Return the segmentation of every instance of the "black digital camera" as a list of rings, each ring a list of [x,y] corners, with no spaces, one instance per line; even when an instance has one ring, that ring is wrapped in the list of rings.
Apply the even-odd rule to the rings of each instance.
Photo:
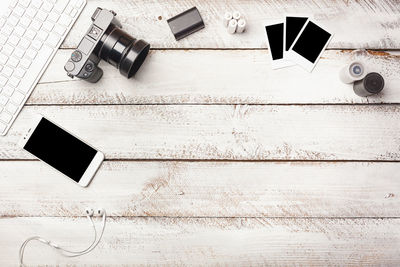
[[[64,67],[70,77],[78,77],[90,82],[95,83],[101,78],[103,73],[102,69],[97,66],[100,60],[103,59],[118,69],[123,76],[130,78],[136,73],[144,61],[150,49],[150,45],[146,42],[142,40],[138,40],[125,32],[121,30],[122,27],[119,21],[115,18],[116,14],[114,11],[103,9],[98,7],[91,18],[93,22],[88,31],[81,41],[76,50],[72,53],[70,58]]]

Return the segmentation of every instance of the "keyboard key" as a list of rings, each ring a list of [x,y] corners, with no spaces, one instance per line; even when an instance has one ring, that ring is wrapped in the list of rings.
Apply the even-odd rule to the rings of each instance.
[[[35,19],[32,23],[31,25],[32,29],[37,31],[41,28],[42,24],[42,22],[38,20]]]
[[[31,1],[29,0],[19,0],[19,5],[20,3],[23,7],[27,8],[25,7],[28,7]]]
[[[18,66],[19,60],[20,59],[15,58],[17,57],[11,56],[8,60],[7,65],[12,67],[14,68]]]
[[[5,54],[0,54],[0,63],[2,64],[6,64],[6,63],[8,60],[8,56],[4,55]]]
[[[20,23],[23,27],[27,28],[30,24],[31,23],[31,19],[27,18],[28,17],[24,17],[20,19]]]
[[[65,10],[64,13],[68,15],[70,15],[73,9],[74,8],[70,5],[68,5]]]
[[[10,86],[7,85],[5,88],[3,88],[2,94],[8,97],[9,97],[13,94],[15,89]]]
[[[21,58],[22,58],[25,52],[24,51],[24,50],[18,47],[19,48],[16,48],[13,55],[20,59]]]
[[[62,13],[67,5],[68,4],[68,0],[57,0],[56,5],[55,3],[54,10],[55,10],[60,13]]]
[[[41,6],[43,2],[42,0],[33,0],[32,2],[32,6],[36,8],[37,9],[39,9]]]
[[[56,25],[54,28],[54,31],[60,35],[62,36],[66,30],[66,27],[60,25]]]
[[[14,30],[14,32],[17,36],[22,37],[25,32],[25,28],[24,28],[20,25],[18,25]]]
[[[70,14],[71,17],[75,17],[77,15],[78,11],[79,10],[73,9]]]
[[[54,11],[53,12],[52,11],[48,17],[48,21],[49,20],[53,22],[57,22],[60,16],[60,14],[59,14]]]
[[[15,71],[14,73],[15,77],[22,78],[24,75],[26,71],[22,68],[20,67],[18,67]]]
[[[36,31],[32,30],[33,29],[28,29],[28,31],[26,31],[25,37],[26,37],[31,40],[33,40],[36,35]]]
[[[18,105],[21,104],[25,97],[25,95],[17,91],[15,91],[10,100],[13,104],[14,103]]]
[[[12,119],[12,115],[7,112],[3,111],[0,115],[0,120],[6,123],[9,123],[11,120]]]
[[[31,60],[25,58],[20,61],[20,66],[21,66],[26,69],[29,68],[30,64],[31,66]]]
[[[48,35],[48,33],[42,30],[37,34],[36,38],[41,41],[45,41],[47,39]]]
[[[12,73],[13,73],[13,69],[8,66],[5,66],[2,70],[2,72],[1,73],[6,76],[9,77],[11,77]]]
[[[84,3],[84,1],[82,0],[76,0],[75,5],[76,8],[80,8]]]
[[[19,106],[16,105],[10,102],[11,103],[8,103],[5,108],[5,109],[8,113],[13,114],[17,111]],[[18,93],[17,91],[16,93]]]
[[[12,15],[7,19],[9,20],[7,20],[10,25],[13,26],[13,27],[17,25],[19,21],[19,18],[13,15]]]
[[[48,14],[40,10],[39,10],[36,16],[36,18],[42,21],[45,21],[46,17],[47,19]]]
[[[15,46],[19,43],[20,39],[20,38],[14,35],[10,37],[9,37],[8,41],[11,45]]]
[[[19,61],[16,57],[12,56],[11,56],[8,61],[7,64],[8,65],[15,68],[18,64],[19,62]]]
[[[41,9],[47,12],[48,14],[53,8],[53,4],[49,3],[51,2],[44,1],[43,5],[42,5]]]
[[[9,80],[9,84],[15,88],[17,87],[20,81],[19,79],[15,77],[11,77]]]
[[[5,11],[3,16],[5,17],[9,17],[11,14],[13,10],[9,8],[8,7],[6,11]]]
[[[37,52],[33,49],[32,48],[30,49],[26,52],[26,56],[33,60],[37,54]]]
[[[47,21],[43,23],[42,28],[44,30],[48,32],[49,32],[53,29],[54,25],[54,24],[48,21]]]
[[[5,35],[1,34],[0,37],[0,44],[3,45],[5,44],[8,39]]]
[[[2,53],[6,55],[6,56],[10,56],[14,49],[14,47],[10,46],[12,45],[7,44],[5,45],[4,46],[2,50]]]
[[[25,15],[31,18],[34,18],[37,12],[37,9],[33,8],[34,7],[30,7],[26,10]]]
[[[18,1],[16,0],[12,0],[9,4],[10,7],[15,7],[16,6]]]
[[[5,130],[7,125],[1,122],[0,123],[0,133],[3,133]]]
[[[25,38],[24,39],[23,37],[19,43],[18,47],[23,48],[21,49],[26,49],[30,46],[31,42],[31,41]]]
[[[1,33],[7,36],[8,36],[13,32],[14,26],[10,24],[7,23],[1,30]]]
[[[43,43],[38,40],[36,38],[32,43],[32,47],[36,49],[37,50],[39,50],[41,48],[42,44]]]
[[[15,7],[13,10],[13,14],[18,17],[22,17],[23,13],[24,15],[25,9],[23,7],[19,6]]]
[[[58,23],[64,26],[68,26],[72,21],[72,19],[68,16],[64,14],[63,13],[58,21]]]
[[[58,43],[60,40],[60,36],[59,36],[56,34],[52,33],[47,40],[47,44],[52,47],[56,47]]]
[[[5,106],[7,103],[9,99],[9,98],[3,95],[0,95],[0,106]]]
[[[9,80],[5,77],[1,75],[0,76],[0,86],[3,87],[7,82]]]

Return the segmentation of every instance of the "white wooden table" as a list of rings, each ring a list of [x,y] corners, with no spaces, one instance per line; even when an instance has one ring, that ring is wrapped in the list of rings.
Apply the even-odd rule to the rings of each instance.
[[[88,5],[33,93],[8,135],[0,140],[0,266],[16,266],[19,245],[29,236],[40,235],[71,248],[84,248],[92,238],[91,230],[83,213],[85,206],[104,207],[110,216],[103,240],[93,252],[80,258],[66,259],[41,244],[33,244],[27,248],[26,263],[33,265],[77,265],[96,266],[121,265],[378,265],[400,266],[400,52],[400,0],[337,1],[333,0],[199,1],[89,0]],[[64,63],[90,24],[90,15],[97,6],[115,10],[126,31],[151,43],[153,49],[135,79],[127,80],[115,69],[103,61],[104,77],[97,85],[69,79],[63,69]],[[34,114],[39,112],[85,139],[105,153],[107,159],[87,190],[75,185],[16,146],[17,141]],[[262,22],[282,17],[287,12],[308,12],[334,30],[335,36],[312,74],[296,67],[271,71]],[[350,85],[342,84],[337,77],[340,68],[355,57],[366,60],[385,76],[387,85],[383,93],[375,97],[361,98],[354,94]],[[176,43],[165,20],[193,6],[197,6],[207,24],[205,29]],[[248,31],[241,35],[228,35],[219,18],[226,10],[239,10],[248,19]],[[358,48],[371,49],[361,53],[351,53]]]

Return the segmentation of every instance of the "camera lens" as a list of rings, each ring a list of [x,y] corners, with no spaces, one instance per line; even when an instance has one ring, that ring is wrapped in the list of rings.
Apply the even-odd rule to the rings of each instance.
[[[367,96],[379,93],[380,92],[384,89],[384,81],[383,77],[379,74],[374,72],[370,73],[368,73],[364,78],[364,79],[357,81],[355,81],[353,85],[353,89],[356,94],[360,96]]]
[[[150,49],[150,45],[146,42],[142,40],[138,40],[131,36],[114,25],[110,25],[107,29],[101,40],[101,46],[99,51],[99,55],[101,58],[120,70],[121,74],[130,79],[138,70],[144,61]]]
[[[366,90],[371,93],[375,94],[381,92],[384,86],[384,80],[382,76],[380,74],[376,73],[369,73],[364,79],[363,83]]]

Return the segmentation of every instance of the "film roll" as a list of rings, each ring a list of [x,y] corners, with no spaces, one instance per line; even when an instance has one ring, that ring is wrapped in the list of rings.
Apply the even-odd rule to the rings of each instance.
[[[233,18],[231,13],[230,12],[226,12],[223,17],[223,25],[226,27],[228,27],[229,21]]]
[[[227,30],[228,30],[228,33],[233,34],[236,32],[237,26],[237,20],[233,19],[232,18],[229,22]]]
[[[240,19],[237,24],[237,28],[236,31],[237,33],[241,33],[245,31],[246,25],[246,21],[244,19]]]

